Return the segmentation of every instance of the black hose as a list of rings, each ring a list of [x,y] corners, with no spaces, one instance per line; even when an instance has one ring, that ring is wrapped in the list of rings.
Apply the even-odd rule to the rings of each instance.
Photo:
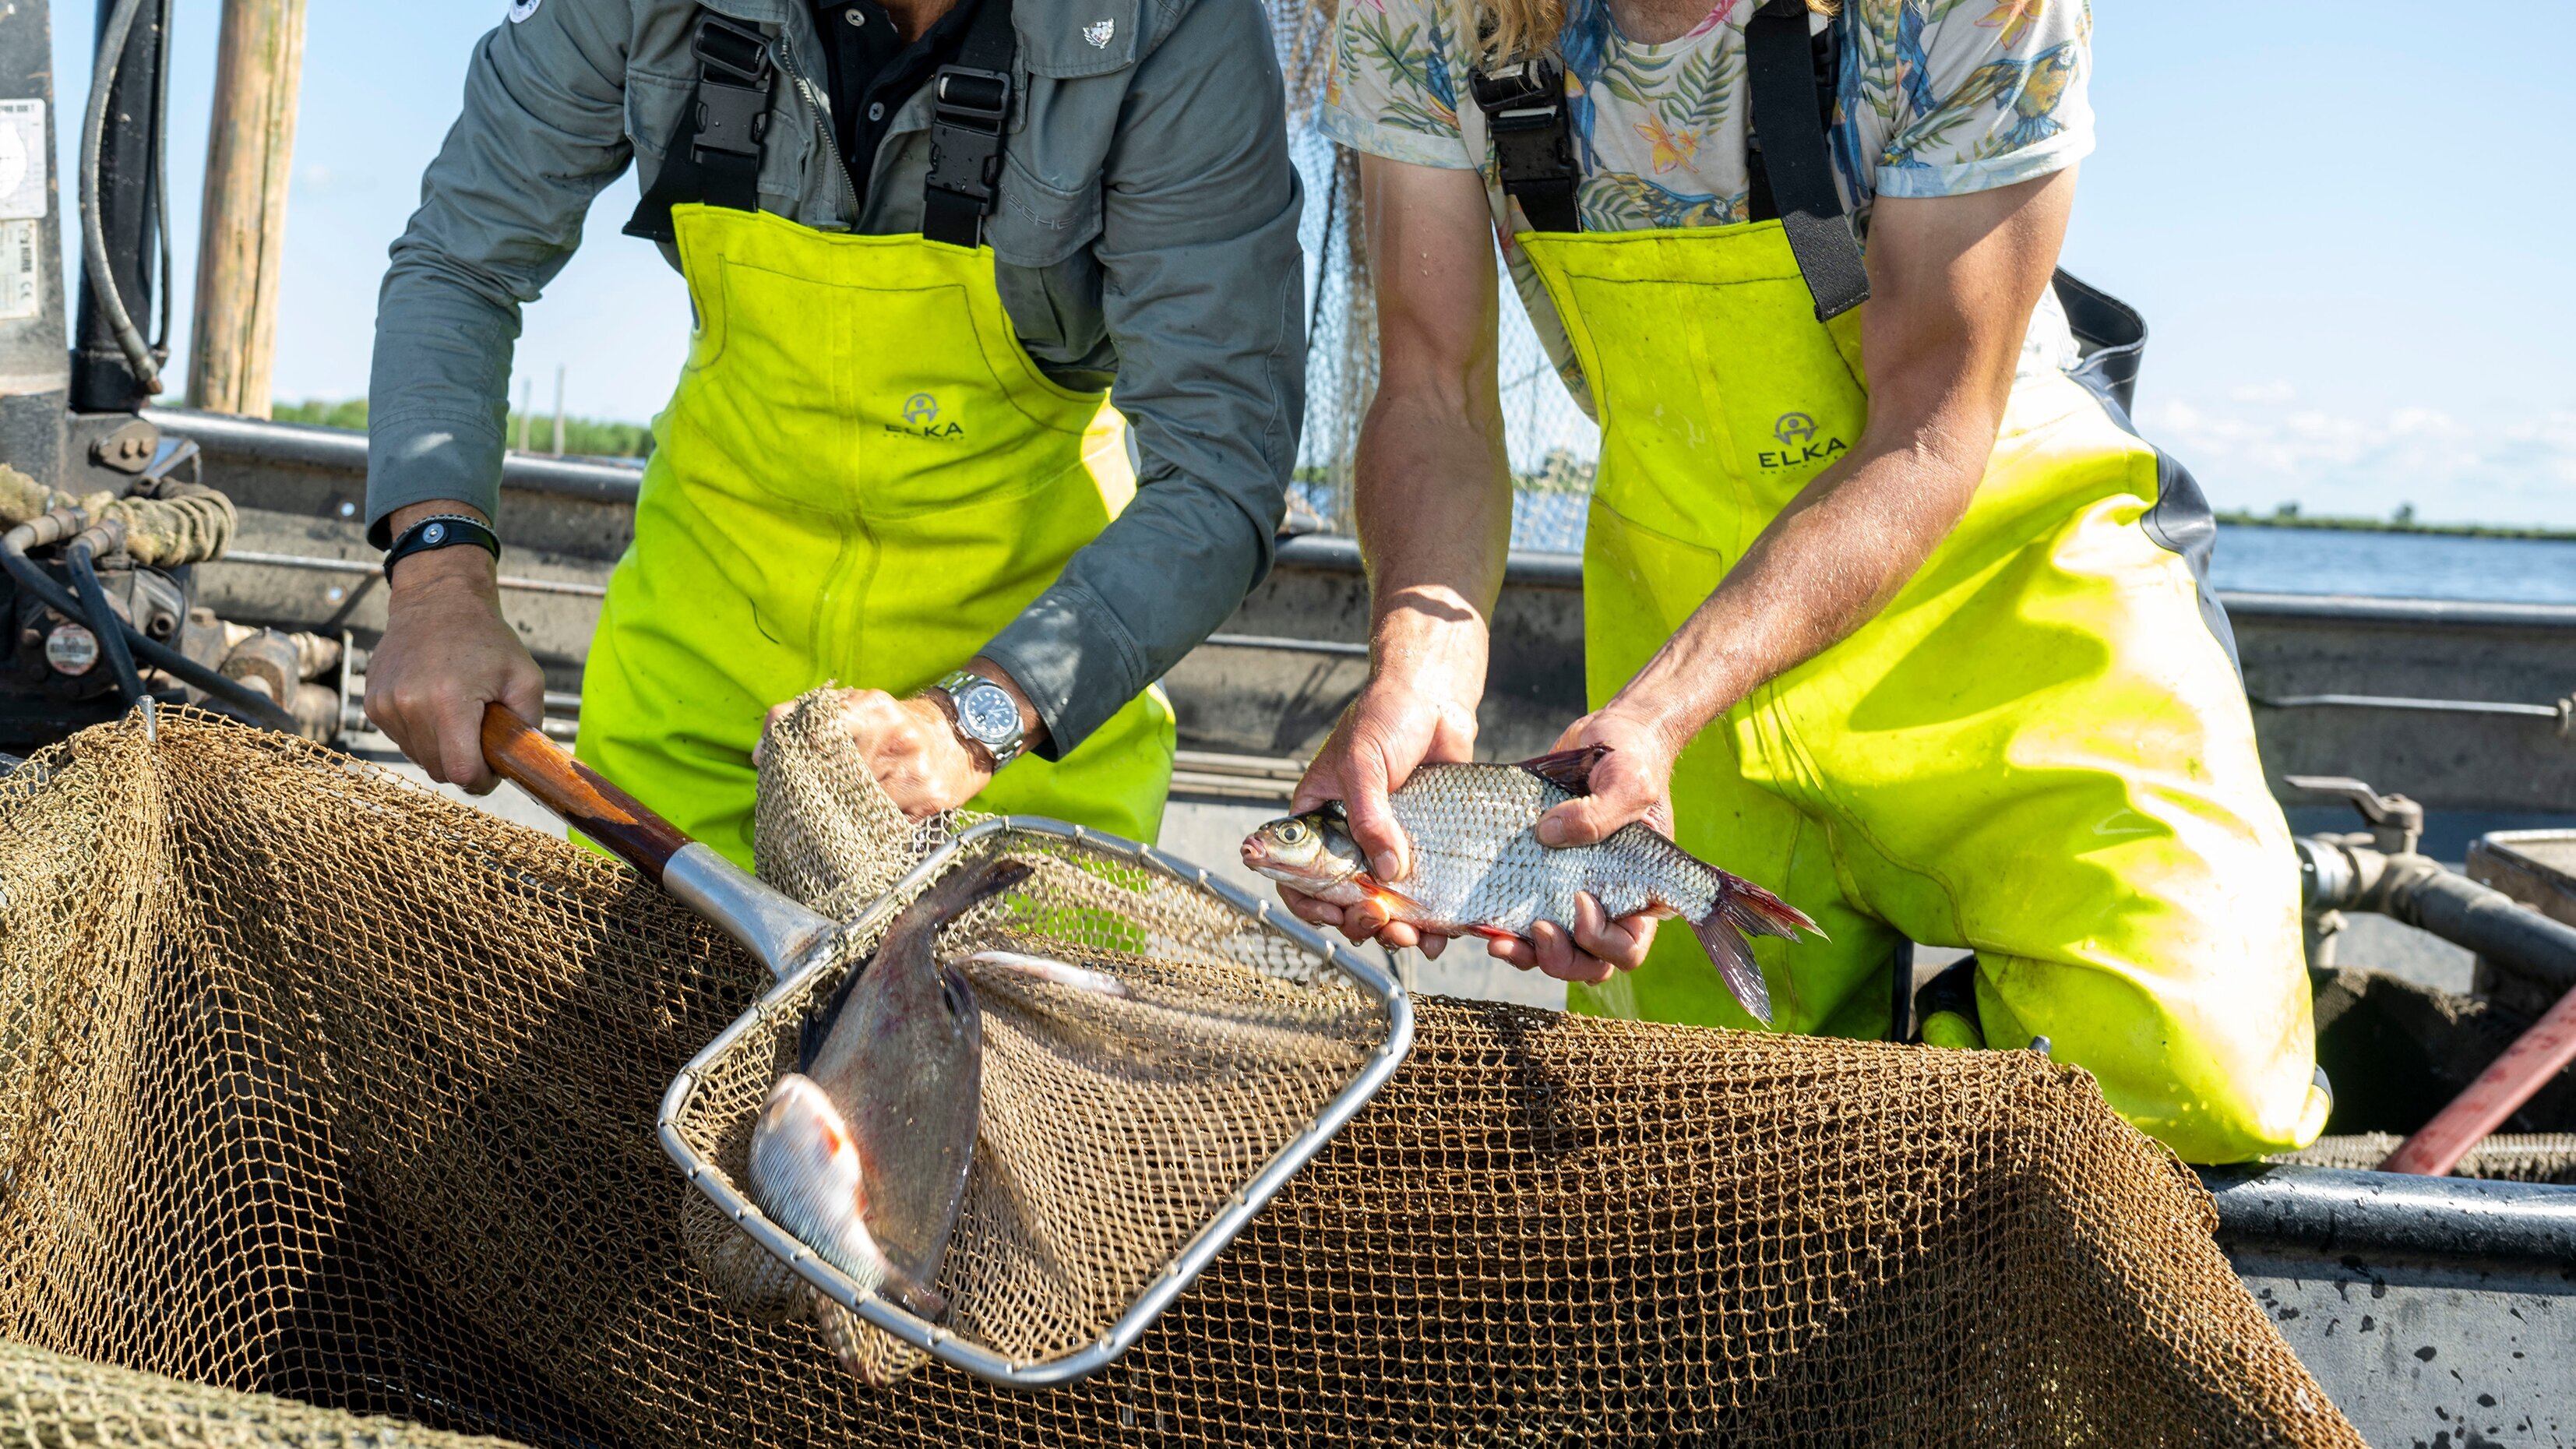
[[[300,733],[297,720],[275,701],[132,629],[124,620],[111,614],[110,621],[144,660],[266,726],[290,734]],[[102,633],[75,598],[57,585],[26,556],[17,529],[0,536],[0,567],[45,605]]]
[[[147,395],[161,391],[158,362],[135,323],[109,269],[99,203],[100,157],[109,99],[142,0],[118,0],[103,32],[83,127],[78,192],[86,268],[94,297],[100,305],[139,385]]]
[[[130,707],[144,699],[145,690],[125,640],[123,627],[100,628],[95,621],[104,619],[120,626],[125,621],[115,612],[99,580],[92,562],[92,547],[86,539],[77,539],[66,548],[64,557],[78,597],[93,622],[89,625],[113,674],[124,703]]]

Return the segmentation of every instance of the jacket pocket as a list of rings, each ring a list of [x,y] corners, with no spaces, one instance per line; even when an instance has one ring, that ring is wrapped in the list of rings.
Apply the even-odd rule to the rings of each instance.
[[[1051,187],[1022,165],[1015,150],[1007,150],[995,210],[986,227],[986,238],[999,257],[1019,267],[1047,268],[1088,247],[1101,231],[1102,213],[1099,177],[1095,173],[1086,185],[1074,188]]]
[[[658,165],[677,138],[694,92],[694,81],[630,70],[626,77],[626,133],[638,156],[650,159]]]

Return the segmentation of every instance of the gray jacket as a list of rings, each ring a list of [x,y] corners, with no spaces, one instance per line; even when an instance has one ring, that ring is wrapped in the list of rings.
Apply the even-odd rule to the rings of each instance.
[[[1048,723],[1051,756],[1071,748],[1214,629],[1268,570],[1302,418],[1303,313],[1298,181],[1289,157],[1274,42],[1258,0],[1014,0],[1019,69],[996,211],[987,226],[1000,292],[1026,351],[1057,381],[1087,390],[1113,384],[1140,457],[1138,497],[986,651],[1025,688]],[[370,394],[370,528],[409,503],[453,498],[494,510],[518,315],[571,257],[591,200],[634,160],[648,191],[695,88],[693,0],[516,0],[513,16],[478,43],[459,120],[423,179],[423,203],[396,244],[381,292]],[[858,216],[826,115],[825,66],[809,0],[717,0],[710,8],[764,28],[780,66],[760,179],[762,208],[818,228],[890,235],[918,230],[928,158],[929,88],[907,101],[875,157],[866,210]]]

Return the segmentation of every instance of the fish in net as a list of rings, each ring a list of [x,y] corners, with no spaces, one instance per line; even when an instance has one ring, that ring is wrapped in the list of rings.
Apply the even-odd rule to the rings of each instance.
[[[607,860],[459,806],[314,746],[181,710],[89,730],[0,783],[0,1337],[80,1359],[439,1428],[549,1445],[1476,1443],[2360,1444],[2216,1251],[2213,1210],[2187,1168],[2115,1117],[2088,1076],[2030,1053],[1957,1052],[1587,1019],[1487,1003],[1425,999],[1404,1068],[1123,1355],[1090,1380],[1046,1393],[999,1389],[934,1362],[873,1388],[839,1369],[822,1324],[710,1272],[730,1241],[654,1140],[669,1079],[769,987],[766,971],[685,908]],[[869,894],[918,847],[817,745],[761,805],[879,843],[780,860],[772,880],[812,903]],[[1140,921],[1139,968],[1172,948]],[[1151,1136],[1177,1117],[1144,1113],[1121,1129]],[[943,1282],[981,1252],[961,1237]]]

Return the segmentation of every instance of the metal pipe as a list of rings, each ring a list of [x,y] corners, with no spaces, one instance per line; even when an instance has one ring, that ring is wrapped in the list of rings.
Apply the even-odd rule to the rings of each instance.
[[[2448,870],[2421,854],[2392,854],[2311,835],[2297,840],[2308,912],[2357,909],[2374,912],[2424,930],[2563,991],[2576,988],[2576,929],[2520,905],[2504,894]]]
[[[2219,1242],[2223,1249],[2322,1256],[2382,1254],[2480,1267],[2513,1266],[2563,1271],[2576,1264],[2576,1189],[2558,1186],[2448,1178],[2430,1179],[2360,1171],[2286,1166],[2250,1165],[2197,1169],[2219,1213]]]
[[[1304,640],[1285,637],[1219,633],[1209,635],[1204,642],[1214,647],[1367,659],[1371,647],[1364,643]]]
[[[2531,717],[2563,722],[2569,713],[2565,704],[2544,705],[2509,702],[2475,701],[2340,694],[2320,694],[2272,697],[2248,695],[2251,703],[2271,708],[2342,707],[2424,712]]]
[[[362,560],[348,560],[247,550],[228,550],[219,561],[309,571],[356,575],[375,575],[381,571],[381,564]],[[549,593],[581,597],[605,598],[606,586],[578,582],[503,575],[496,579],[497,587],[519,591]]]

